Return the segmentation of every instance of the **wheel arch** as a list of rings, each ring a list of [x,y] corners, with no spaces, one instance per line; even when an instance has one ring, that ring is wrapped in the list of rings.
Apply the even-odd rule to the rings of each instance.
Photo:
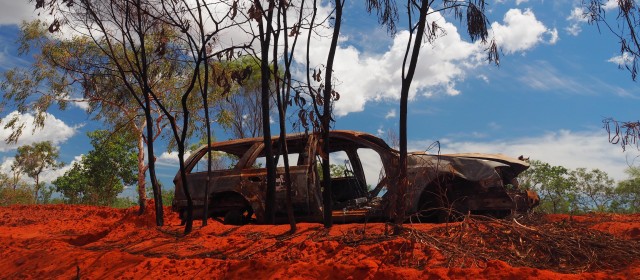
[[[221,192],[216,192],[211,194],[209,200],[211,212],[216,213],[219,215],[224,216],[225,213],[232,209],[242,208],[246,208],[256,214],[256,217],[260,222],[263,216],[262,209],[260,202],[256,199],[253,199],[239,192],[233,191],[225,191]]]

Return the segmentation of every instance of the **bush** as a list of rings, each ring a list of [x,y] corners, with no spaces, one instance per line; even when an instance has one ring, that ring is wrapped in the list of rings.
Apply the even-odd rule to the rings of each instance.
[[[135,202],[132,198],[126,197],[116,197],[113,202],[111,206],[115,208],[128,208],[133,207],[138,205],[136,201]]]
[[[0,206],[5,206],[17,204],[32,204],[35,202],[34,193],[33,189],[27,186],[17,186],[15,190],[11,187],[0,187]]]

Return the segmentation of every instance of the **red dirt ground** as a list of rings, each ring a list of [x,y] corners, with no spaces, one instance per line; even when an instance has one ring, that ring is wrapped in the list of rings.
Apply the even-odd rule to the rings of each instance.
[[[142,216],[136,216],[137,208],[124,209],[71,205],[32,206],[0,207],[0,279],[78,279],[173,279],[443,279],[640,279],[640,262],[631,259],[626,266],[613,269],[564,274],[557,269],[543,269],[511,266],[506,258],[472,262],[452,267],[443,253],[435,246],[402,237],[386,236],[384,224],[359,224],[337,225],[327,231],[319,224],[301,223],[294,235],[288,235],[289,225],[270,226],[266,225],[228,226],[213,220],[205,227],[200,227],[200,221],[194,222],[194,230],[189,236],[183,236],[179,220],[175,214],[166,209],[165,226],[156,228],[152,207]],[[582,216],[551,215],[546,217],[547,223],[572,223],[590,230],[611,234],[611,238],[637,246],[640,241],[640,215],[595,214]],[[422,231],[432,230],[446,225],[417,224],[409,227]]]

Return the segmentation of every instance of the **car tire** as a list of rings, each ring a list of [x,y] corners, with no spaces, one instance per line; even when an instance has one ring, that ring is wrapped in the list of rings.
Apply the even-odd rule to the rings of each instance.
[[[240,209],[232,209],[227,212],[224,217],[224,224],[229,225],[243,225],[245,222],[244,215],[244,211]]]

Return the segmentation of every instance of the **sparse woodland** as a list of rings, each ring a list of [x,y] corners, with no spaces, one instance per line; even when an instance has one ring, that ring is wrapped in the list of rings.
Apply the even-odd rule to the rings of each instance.
[[[330,161],[326,152],[314,168],[322,177],[323,223],[297,223],[291,200],[292,192],[287,141],[272,146],[271,136],[278,134],[282,140],[290,132],[313,133],[322,139],[321,151],[330,151],[329,133],[337,123],[333,110],[347,92],[338,92],[336,84],[359,82],[342,80],[334,71],[335,57],[348,1],[195,0],[29,0],[40,19],[21,24],[19,45],[21,55],[33,56],[33,65],[6,70],[0,77],[0,113],[12,110],[35,115],[35,127],[42,127],[50,109],[65,110],[71,102],[87,103],[87,115],[103,127],[87,134],[93,148],[72,164],[60,162],[59,150],[49,141],[19,146],[10,173],[0,175],[0,278],[34,279],[51,278],[221,278],[450,279],[521,279],[590,279],[631,278],[640,275],[640,167],[630,166],[627,179],[616,182],[602,170],[571,169],[532,159],[530,168],[518,177],[519,187],[539,193],[540,205],[531,212],[502,219],[463,213],[457,221],[438,224],[415,223],[405,208],[411,186],[407,178],[409,94],[421,50],[442,37],[444,31],[430,15],[440,12],[457,24],[470,41],[482,44],[488,64],[500,64],[500,47],[489,35],[488,0],[365,0],[366,11],[393,37],[399,28],[409,33],[397,80],[399,121],[392,145],[398,149],[398,173],[389,175],[391,204],[386,223],[338,224],[332,218],[331,178],[347,172],[347,168]],[[207,217],[209,204],[205,197],[202,221],[194,221],[194,207],[186,178],[185,159],[201,144],[216,142],[216,128],[236,138],[259,137],[264,140],[266,177],[265,225],[234,226]],[[622,51],[632,58],[626,68],[636,80],[640,44],[636,32],[640,11],[635,1],[617,1],[619,15],[605,15],[601,8],[607,1],[582,1],[592,22],[619,36]],[[188,205],[183,217],[168,211],[174,194],[171,186],[161,185],[156,169],[156,157],[167,150],[178,154],[179,172]],[[604,119],[611,143],[637,149],[640,123]],[[276,180],[286,188],[287,225],[276,225]],[[0,123],[12,132],[5,141],[16,144],[25,130],[15,116],[9,116]],[[224,163],[220,155],[210,151],[206,157],[206,189],[216,166]],[[326,42],[322,63],[311,63],[311,45]],[[42,175],[69,165],[69,169],[50,183],[42,182]],[[136,187],[137,197],[118,197],[126,186]],[[276,178],[277,155],[282,155],[284,176]]]
[[[177,151],[181,172],[184,172],[185,155],[194,143],[216,141],[210,123],[217,122],[229,133],[238,137],[263,136],[266,144],[271,142],[271,119],[276,122],[281,137],[293,131],[321,133],[325,150],[330,144],[327,137],[335,121],[331,111],[341,95],[333,85],[342,80],[334,76],[333,65],[346,1],[323,3],[316,1],[173,1],[151,0],[75,1],[32,1],[35,10],[43,15],[41,20],[23,23],[19,49],[23,55],[34,55],[35,61],[31,67],[12,69],[3,73],[2,86],[3,94],[2,107],[35,114],[36,125],[43,125],[47,110],[55,105],[64,110],[70,102],[88,102],[88,114],[110,129],[90,134],[95,149],[49,186],[40,182],[39,175],[43,170],[59,168],[55,152],[50,152],[44,164],[33,168],[28,161],[16,162],[11,174],[2,174],[2,204],[63,202],[108,205],[123,203],[117,196],[125,185],[137,184],[140,215],[144,212],[148,192],[154,201],[157,226],[163,225],[163,188],[158,181],[155,169],[156,141],[164,141],[170,150]],[[429,15],[437,11],[458,19],[472,41],[478,40],[485,45],[488,62],[499,64],[499,48],[487,32],[488,19],[485,14],[485,1],[383,1],[371,0],[366,3],[367,10],[392,36],[400,26],[411,32],[398,81],[401,90],[399,134],[400,169],[393,177],[398,188],[391,191],[396,208],[388,214],[398,227],[406,218],[405,200],[408,187],[406,169],[408,96],[421,48],[438,39],[442,31],[436,21],[429,22]],[[522,186],[539,192],[543,201],[538,211],[550,213],[638,212],[638,171],[633,167],[629,168],[630,179],[616,183],[600,170],[568,169],[532,160],[532,168],[521,176]],[[266,163],[267,172],[266,209],[267,217],[273,217],[275,198],[275,170],[273,151],[267,150]],[[310,65],[309,46],[317,36],[331,38],[324,64]],[[331,163],[327,157],[322,159],[323,195],[326,209],[331,209]],[[16,143],[24,128],[13,118],[2,122],[14,131],[5,141]],[[622,18],[633,19],[633,10],[622,0],[620,6]],[[592,23],[605,23],[605,15],[591,8]],[[193,229],[192,207],[190,203],[184,233]],[[290,231],[295,232],[295,218],[289,205]],[[634,40],[625,40],[626,52],[634,53]],[[323,221],[326,227],[333,226],[331,215],[327,210]],[[635,38],[635,29],[620,34],[621,38]],[[289,169],[286,144],[282,149],[287,173]],[[616,127],[612,142],[618,143],[620,129]],[[59,198],[51,200],[52,191],[62,194]],[[126,159],[115,164],[108,157]],[[98,171],[107,169],[113,172],[98,175]],[[622,138],[623,145],[636,142]],[[629,69],[635,78],[635,66]]]
[[[36,114],[37,125],[42,125],[48,109],[54,104],[64,109],[69,102],[81,101],[90,103],[89,113],[110,126],[114,134],[122,130],[133,131],[132,140],[137,144],[138,178],[140,213],[145,210],[146,180],[142,176],[146,173],[151,184],[158,226],[163,225],[162,192],[155,171],[154,158],[156,154],[154,141],[168,141],[170,149],[177,151],[183,180],[185,154],[193,139],[214,140],[210,123],[215,120],[242,137],[245,132],[262,135],[266,144],[271,142],[271,119],[277,119],[280,137],[291,131],[320,132],[325,150],[329,147],[328,132],[333,125],[332,108],[341,96],[332,85],[341,79],[333,76],[333,66],[343,15],[344,0],[325,3],[318,1],[166,1],[158,0],[64,1],[54,0],[32,2],[37,11],[43,15],[42,20],[23,24],[20,50],[24,54],[35,53],[36,61],[31,68],[18,68],[5,72],[2,87],[4,92],[3,105]],[[367,11],[393,35],[400,24],[411,33],[398,83],[401,87],[399,146],[401,163],[400,172],[394,176],[399,186],[395,210],[388,214],[399,224],[405,218],[407,133],[406,128],[407,99],[422,45],[437,39],[441,32],[436,22],[428,22],[428,15],[437,11],[447,13],[459,20],[467,30],[471,40],[479,40],[487,45],[488,60],[497,62],[497,49],[487,32],[488,20],[484,14],[485,1],[409,1],[405,3],[373,0],[366,3]],[[267,144],[266,159],[267,176],[266,211],[268,220],[273,220],[275,208],[275,169],[273,152]],[[317,36],[331,38],[324,64],[310,65],[309,47]],[[262,123],[262,127],[238,125],[238,116],[244,114],[243,108],[252,108],[252,116],[260,116],[251,125]],[[324,209],[331,209],[330,176],[324,176],[323,185]],[[6,120],[7,127],[15,130],[7,140],[15,143],[23,131],[15,120]],[[189,203],[185,233],[193,229],[191,194],[185,187]],[[322,159],[323,174],[329,175],[331,163],[327,157]],[[287,179],[289,167],[286,146],[277,148],[283,151]],[[295,218],[288,202],[291,231],[295,232]],[[329,211],[325,211],[324,225],[331,228],[332,219]],[[79,91],[83,98],[75,101],[69,92]],[[78,166],[72,172],[80,173]]]

